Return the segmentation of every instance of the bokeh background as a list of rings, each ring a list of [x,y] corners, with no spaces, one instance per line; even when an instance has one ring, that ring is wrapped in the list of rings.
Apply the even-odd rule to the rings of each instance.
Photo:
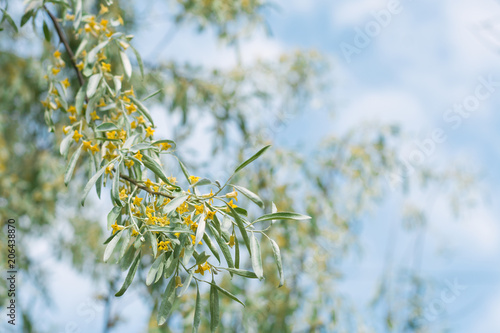
[[[341,1],[278,1],[262,6],[260,1],[228,1],[238,9],[232,18],[210,14],[225,8],[222,1],[154,1],[119,1],[112,7],[126,18],[125,30],[135,35],[134,46],[140,50],[148,73],[147,80],[133,85],[144,96],[161,87],[163,92],[149,104],[162,136],[177,140],[179,153],[200,174],[223,180],[236,162],[265,143],[274,143],[269,158],[248,171],[238,180],[283,208],[291,207],[314,216],[312,222],[279,226],[272,235],[281,237],[287,285],[279,290],[271,260],[263,285],[234,281],[234,293],[247,300],[247,308],[224,304],[222,331],[280,332],[497,332],[500,328],[500,256],[498,142],[500,91],[500,4],[494,0],[418,1],[345,0]],[[68,191],[57,179],[64,162],[52,146],[61,136],[46,133],[37,102],[43,94],[43,60],[52,50],[40,35],[43,18],[38,17],[34,31],[27,25],[17,35],[7,27],[0,34],[1,173],[0,211],[3,219],[17,215],[23,268],[19,284],[24,332],[135,332],[159,330],[151,319],[159,293],[140,285],[140,280],[119,300],[113,297],[122,273],[100,262],[105,231],[105,215],[112,205],[106,196],[92,198],[86,210],[79,208],[71,193],[85,182],[85,173]],[[193,313],[181,306],[169,322],[171,332],[187,330]],[[24,7],[20,1],[9,1],[9,10],[18,23]],[[97,12],[99,4],[89,1],[86,10]],[[177,167],[166,162],[167,171],[176,175]]]

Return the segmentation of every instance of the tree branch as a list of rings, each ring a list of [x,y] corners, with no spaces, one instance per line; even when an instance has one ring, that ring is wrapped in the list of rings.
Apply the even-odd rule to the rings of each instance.
[[[141,184],[140,184],[135,180],[127,176],[120,174],[120,178],[133,184],[143,190],[153,195],[158,195],[163,196],[168,198],[173,199],[174,197],[165,193],[151,190],[150,188]]]
[[[78,79],[81,86],[85,85],[84,84],[84,79],[82,74],[78,68],[72,51],[61,27],[55,16],[49,11],[45,5],[43,7],[51,19],[53,23],[60,40],[63,44],[70,59],[72,65],[77,74]]]
[[[80,86],[83,86],[85,82],[82,74],[78,68],[76,64],[75,58],[73,53],[66,38],[62,29],[56,17],[49,11],[45,5],[43,7],[51,19],[53,23],[60,40],[63,44],[68,55],[71,61],[72,66],[76,72]],[[174,198],[173,196],[166,194],[162,192],[153,191],[148,187],[138,183],[137,181],[127,176],[120,174],[120,178],[133,184],[139,188],[153,195],[158,195],[172,199]]]

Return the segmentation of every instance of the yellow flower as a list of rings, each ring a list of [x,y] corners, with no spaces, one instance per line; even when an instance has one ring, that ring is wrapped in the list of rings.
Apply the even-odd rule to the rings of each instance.
[[[118,135],[116,131],[112,131],[110,132],[106,132],[106,137],[109,139],[117,139],[118,137]]]
[[[76,66],[80,72],[81,71],[82,71],[84,67],[84,66],[83,62],[81,62],[77,64]]]
[[[90,25],[89,24],[85,24],[84,29],[86,33],[91,32],[92,29]]]
[[[98,105],[96,106],[99,107],[105,107],[106,105],[105,100],[104,102],[104,98],[101,98]]]
[[[146,128],[146,138],[148,137],[152,137],[155,131],[155,130],[150,127]]]
[[[116,232],[116,231],[121,230],[125,229],[124,228],[123,226],[119,225],[118,226],[116,222],[111,226],[113,230],[113,234],[117,233]]]
[[[229,200],[231,201],[228,203],[228,205],[229,206],[234,209],[235,208],[239,207],[237,205],[233,203],[233,200]],[[226,209],[227,213],[228,212],[230,211],[229,207],[226,208]]]
[[[188,225],[190,225],[194,222],[191,220],[191,215],[189,215],[184,218],[184,222]]]
[[[149,224],[155,224],[155,223],[157,219],[158,218],[154,216],[150,213],[147,213],[148,221]]]
[[[93,154],[99,151],[99,147],[97,143],[95,144],[91,147],[90,148],[92,152],[92,154]]]
[[[119,196],[120,200],[124,200],[128,197],[126,189],[122,189],[119,194]]]
[[[196,214],[202,214],[204,210],[204,205],[202,204],[198,205],[195,205]]]
[[[109,174],[111,179],[112,177],[112,173],[114,166],[114,165],[112,162],[111,164],[107,166],[105,170],[105,174]]]
[[[104,62],[101,62],[102,70],[106,72],[110,72],[111,70],[111,64],[108,64]]]
[[[176,285],[175,288],[181,287],[183,286],[180,276],[176,276],[175,281],[176,281]]]
[[[66,126],[64,127],[63,128],[63,132],[66,136],[69,132],[69,129],[70,131],[72,127],[70,126]]]
[[[150,180],[149,178],[145,181],[144,185],[145,183],[145,186],[149,187],[148,188],[154,185]]]
[[[100,8],[99,15],[102,15],[108,12],[110,10],[107,7],[102,4],[100,4]]]
[[[140,152],[139,150],[134,156],[135,158],[141,161],[142,161],[142,158],[143,156]]]
[[[71,105],[72,106],[69,106],[67,111],[73,115],[76,114],[76,110],[75,106]]]
[[[129,160],[125,162],[125,165],[129,168],[130,168],[134,165],[134,161],[133,160]]]
[[[138,117],[136,117],[138,124],[145,124],[145,121],[142,115]]]
[[[136,111],[137,111],[137,106],[136,108],[135,104],[131,103],[133,104],[131,104],[128,106],[126,106],[127,113],[130,115],[131,114]]]
[[[135,228],[130,229],[132,230],[132,236],[138,236],[139,234],[135,229]]]
[[[193,184],[199,181],[200,177],[193,176],[189,176],[189,180],[191,184]]]
[[[188,212],[188,206],[186,202],[185,202],[179,206],[176,210],[179,214],[182,214]]]
[[[104,19],[101,19],[100,25],[104,28],[102,29],[106,29],[108,24],[108,20]]]
[[[65,20],[74,21],[75,17],[75,16],[70,14],[66,14],[65,18],[67,19]]]
[[[198,265],[198,269],[194,271],[196,272],[194,273],[199,273],[203,275],[204,275],[204,271],[210,271],[210,267],[208,263],[209,262],[206,262],[202,265]]]
[[[68,88],[70,85],[69,79],[67,77],[65,80],[61,81],[61,84],[66,88]]]
[[[124,95],[120,97],[121,100],[127,103],[129,103],[132,101],[126,96]],[[120,81],[122,78],[123,77],[120,77]]]
[[[95,120],[93,121],[100,119],[100,118],[97,114],[95,110],[90,114],[92,120]]]
[[[125,140],[127,136],[127,132],[124,130],[120,130],[118,137],[119,135],[119,139],[124,140]]]
[[[165,143],[161,143],[159,144],[161,148],[161,151],[167,150],[173,146],[171,145],[167,142],[163,142]]]
[[[207,211],[207,216],[206,214],[205,220],[209,219],[213,220],[214,216],[215,216],[215,212],[211,211]]]
[[[121,16],[118,16],[118,21],[120,25],[124,25],[124,22]]]
[[[83,141],[83,150],[85,151],[89,151],[87,150],[91,149],[91,142],[89,141]]]
[[[130,90],[125,91],[124,94],[128,96],[135,96],[134,90],[132,85],[130,89]]]
[[[74,134],[73,135],[73,139],[77,142],[79,142],[80,138],[81,138],[84,136],[77,131],[79,130],[75,130]]]
[[[176,178],[177,177],[167,177],[168,180],[171,184],[175,185],[177,181]]]
[[[56,58],[60,58],[61,54],[62,53],[58,50],[56,50],[53,54],[54,57]]]
[[[71,123],[73,123],[77,121],[76,117],[74,116],[69,116],[69,119]]]
[[[60,69],[58,68],[52,68],[52,73],[53,75],[57,75],[60,71]]]
[[[163,250],[168,251],[169,249],[169,244],[172,243],[168,240],[166,241],[162,241],[158,243],[158,250]]]
[[[137,125],[136,121],[133,121],[131,124],[131,128],[134,129],[138,126]]]
[[[235,244],[235,239],[234,235],[231,235],[230,238],[229,243],[226,243],[232,248]]]
[[[108,142],[106,146],[107,149],[111,152],[112,152],[118,147],[114,144],[113,143],[113,142]]]
[[[238,194],[234,188],[233,187],[233,192],[228,193],[224,196],[227,198],[231,198],[236,200],[237,202],[238,200],[237,198]]]
[[[140,205],[143,199],[144,198],[140,198],[136,196],[135,196],[133,200],[133,204],[136,205]]]

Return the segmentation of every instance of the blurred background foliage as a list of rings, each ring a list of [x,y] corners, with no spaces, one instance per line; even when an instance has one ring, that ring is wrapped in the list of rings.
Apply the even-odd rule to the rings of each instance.
[[[224,280],[222,286],[245,300],[246,308],[227,300],[222,302],[220,332],[363,332],[376,331],[421,332],[432,331],[423,318],[422,299],[432,282],[419,273],[418,264],[410,272],[388,264],[374,293],[373,310],[357,309],[337,286],[343,278],[343,260],[361,252],[363,247],[358,238],[363,223],[387,196],[395,191],[407,196],[407,205],[401,208],[400,222],[409,233],[425,233],[426,213],[424,206],[412,199],[412,192],[424,193],[437,184],[448,193],[454,210],[464,206],[468,199],[457,195],[464,188],[469,188],[475,179],[458,169],[438,171],[424,167],[410,174],[397,157],[405,137],[395,125],[362,124],[324,139],[321,144],[311,147],[307,138],[298,133],[290,141],[302,140],[296,145],[274,140],[292,118],[307,116],[319,101],[323,107],[332,109],[331,122],[335,121],[334,103],[330,96],[334,87],[329,74],[335,68],[329,60],[313,50],[298,50],[271,61],[258,61],[245,65],[240,61],[231,69],[209,68],[176,61],[146,62],[144,81],[135,73],[133,86],[140,97],[160,89],[160,93],[149,100],[158,116],[167,121],[169,138],[177,142],[178,150],[196,175],[211,173],[224,180],[228,164],[236,164],[257,147],[271,142],[275,147],[241,176],[238,182],[260,194],[269,210],[273,200],[280,210],[304,212],[313,217],[310,222],[277,222],[269,232],[281,247],[287,283],[280,289],[269,243],[262,242],[265,273],[265,281]],[[52,255],[94,281],[96,285],[109,285],[110,294],[96,294],[96,299],[105,303],[105,323],[102,331],[126,331],[119,309],[113,308],[115,283],[120,278],[120,268],[101,263],[105,230],[105,216],[92,211],[90,203],[83,209],[72,194],[87,178],[86,165],[81,166],[76,182],[66,189],[62,179],[64,162],[58,151],[61,132],[49,133],[44,123],[41,102],[48,88],[43,77],[48,57],[59,42],[54,32],[50,43],[44,40],[41,27],[45,18],[39,14],[33,27],[25,26],[17,33],[4,21],[0,35],[0,213],[3,221],[12,217],[18,220],[18,258],[24,284],[30,284],[42,292],[44,305],[51,306],[51,294],[58,291],[46,289],[48,275],[34,257],[39,239],[49,243]],[[158,0],[168,2],[172,12],[167,18],[179,29],[196,27],[199,31],[208,30],[240,58],[238,42],[253,35],[256,29],[268,30],[264,12],[274,8],[273,4],[257,0]],[[135,286],[151,314],[150,325],[143,330],[154,332],[177,332],[190,330],[194,308],[194,295],[185,294],[168,324],[158,328],[154,319],[161,291],[159,286],[146,287],[143,282],[148,265],[140,268]],[[109,9],[125,18],[125,31],[133,33],[143,22],[131,0],[113,2]],[[23,330],[38,332],[36,321],[29,304],[22,304]],[[18,24],[24,8],[17,2],[2,0],[0,4],[4,9],[8,3],[12,14]],[[99,11],[99,1],[85,1],[86,11],[95,13]],[[201,332],[208,331],[208,301],[206,307]],[[0,255],[5,262],[5,243],[0,242]],[[0,297],[5,297],[5,280],[1,280]],[[67,68],[72,84],[77,85],[75,75]],[[5,239],[5,228],[2,228],[0,238]],[[173,167],[166,171],[173,174],[178,170]],[[402,291],[394,303],[394,293]],[[247,259],[242,266],[251,267]],[[58,7],[49,5],[56,12]]]

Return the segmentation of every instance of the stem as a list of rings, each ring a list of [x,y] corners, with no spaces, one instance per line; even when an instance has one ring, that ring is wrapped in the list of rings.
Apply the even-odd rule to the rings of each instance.
[[[72,66],[76,72],[80,86],[83,86],[85,82],[82,74],[78,68],[72,51],[61,27],[55,16],[49,11],[45,5],[43,7],[51,19],[53,23],[60,40],[63,44],[68,55],[70,59]],[[160,192],[153,191],[147,187],[140,184],[135,180],[124,175],[120,175],[120,178],[131,183],[145,191],[151,194],[154,194],[166,197],[171,199],[175,198],[173,196]]]
[[[77,67],[73,52],[72,51],[61,27],[55,16],[49,11],[45,5],[43,5],[44,10],[46,11],[53,23],[57,33],[67,52],[69,56],[72,65],[77,74],[78,79],[81,86],[85,85],[84,84],[84,79],[82,74]]]
[[[120,178],[131,183],[141,189],[153,195],[158,195],[166,197],[172,199],[175,197],[165,193],[151,190],[150,188],[141,184],[140,184],[135,180],[125,175],[121,174],[120,173]]]

